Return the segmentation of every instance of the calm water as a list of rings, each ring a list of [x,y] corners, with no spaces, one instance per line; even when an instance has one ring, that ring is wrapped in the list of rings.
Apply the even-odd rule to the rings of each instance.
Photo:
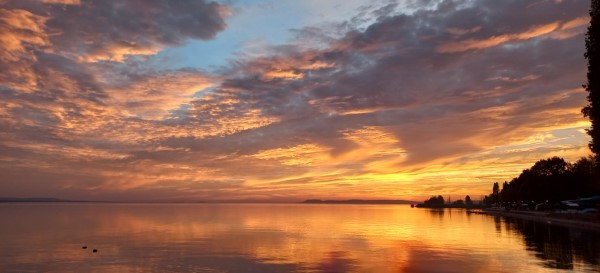
[[[0,272],[313,272],[594,272],[600,272],[600,233],[467,213],[462,210],[429,210],[397,205],[329,205],[203,204],[143,205],[121,204],[0,204]],[[91,248],[98,248],[98,253],[93,254]]]

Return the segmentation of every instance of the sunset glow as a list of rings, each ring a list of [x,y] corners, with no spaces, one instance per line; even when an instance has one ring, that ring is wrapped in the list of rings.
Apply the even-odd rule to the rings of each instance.
[[[490,192],[492,183],[510,180],[539,159],[558,156],[572,162],[590,153],[587,147],[589,122],[580,112],[586,101],[585,82],[584,35],[589,22],[589,1],[572,0],[392,1],[343,0],[279,1],[243,0],[211,2],[203,0],[156,1],[0,0],[0,197],[51,197],[75,200],[137,201],[249,201],[294,202],[306,199],[399,199],[420,201],[432,195],[471,196],[475,199]],[[272,258],[277,254],[256,248],[257,256]],[[248,219],[245,225],[261,225]],[[390,230],[399,233],[412,230]]]

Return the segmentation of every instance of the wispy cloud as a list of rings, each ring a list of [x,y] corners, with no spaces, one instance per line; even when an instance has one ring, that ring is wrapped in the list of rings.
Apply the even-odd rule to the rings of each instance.
[[[226,26],[229,7],[206,1],[164,2],[79,1],[5,1],[0,4],[0,177],[0,190],[9,196],[48,195],[80,199],[260,199],[295,200],[308,197],[373,198],[417,198],[438,193],[476,194],[488,191],[490,179],[508,179],[538,159],[556,153],[572,160],[586,153],[585,121],[579,111],[585,100],[585,92],[577,87],[584,81],[583,33],[588,20],[585,1],[545,1],[532,5],[533,1],[441,1],[436,5],[414,1],[405,14],[397,5],[369,6],[349,21],[293,30],[303,39],[319,41],[319,46],[310,46],[298,39],[282,45],[264,46],[261,54],[243,55],[220,70],[166,69],[153,57],[165,48],[182,45],[187,41],[214,39]],[[321,35],[319,28],[335,29],[336,35]]]
[[[579,17],[566,22],[555,22],[532,27],[524,32],[508,34],[504,34],[479,40],[475,39],[470,39],[462,41],[452,42],[440,45],[437,49],[439,52],[448,53],[466,51],[474,49],[483,49],[507,43],[513,43],[523,40],[527,40],[547,35],[551,38],[560,39],[566,39],[578,33],[571,33],[567,32],[575,28],[585,26],[589,21],[589,17]],[[583,32],[580,28],[579,33]],[[456,34],[456,29],[455,29],[454,34]],[[473,28],[477,29],[478,27]]]

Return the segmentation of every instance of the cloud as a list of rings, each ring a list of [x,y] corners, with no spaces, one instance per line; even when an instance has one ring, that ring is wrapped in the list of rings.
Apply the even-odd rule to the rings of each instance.
[[[226,27],[224,18],[228,13],[228,8],[215,2],[197,1],[180,1],[176,2],[150,1],[141,2],[131,1],[120,2],[92,1],[44,1],[40,3],[36,1],[5,1],[3,6],[12,10],[32,14],[38,17],[47,17],[42,27],[38,25],[32,32],[45,34],[48,38],[52,45],[52,51],[79,61],[92,62],[105,60],[123,62],[127,56],[155,54],[164,47],[180,45],[188,39],[211,39]]]
[[[41,0],[42,3],[50,4],[54,4],[71,5],[78,5],[80,4],[80,0]]]
[[[577,110],[583,100],[584,92],[565,92],[565,88],[576,88],[585,68],[580,60],[582,31],[566,40],[541,37],[578,26],[586,7],[571,1],[568,9],[577,11],[566,15],[558,8],[552,9],[554,13],[532,18],[531,14],[515,14],[527,18],[520,24],[505,26],[517,33],[509,37],[514,47],[481,47],[477,54],[461,50],[440,54],[437,45],[451,38],[445,31],[454,24],[463,27],[460,20],[472,19],[492,6],[503,12],[485,24],[474,19],[469,35],[488,36],[492,25],[502,25],[508,15],[522,8],[527,3],[509,2],[501,5],[487,2],[481,5],[464,8],[447,6],[443,9],[417,12],[413,15],[400,15],[384,18],[368,27],[364,32],[352,31],[325,49],[300,51],[274,47],[276,53],[269,57],[260,57],[238,67],[238,76],[225,81],[224,86],[235,92],[229,95],[245,98],[245,103],[261,109],[263,114],[278,117],[278,123],[217,139],[210,139],[210,147],[229,147],[223,153],[254,154],[260,158],[276,154],[283,164],[289,164],[288,158],[302,157],[311,162],[310,157],[292,147],[309,147],[309,143],[328,151],[338,170],[343,170],[343,164],[351,164],[344,155],[361,154],[360,146],[345,138],[344,132],[364,130],[376,126],[392,133],[397,140],[395,158],[384,163],[386,170],[400,172],[433,164],[441,167],[468,154],[477,153],[498,145],[507,145],[540,131],[555,129],[550,124],[556,120],[565,127],[575,126],[581,118]],[[171,139],[166,145],[218,152],[203,145],[205,139]],[[365,161],[353,165],[373,171],[373,162],[377,162],[375,155],[367,153]],[[294,77],[269,77],[273,68],[277,71],[293,71]],[[321,62],[328,65],[301,70],[308,64]],[[343,171],[335,179],[342,181],[352,173]],[[313,171],[307,170],[318,185],[319,175]],[[435,28],[431,26],[430,21],[436,22]]]
[[[26,53],[26,45],[33,45],[44,46],[49,44],[48,36],[43,31],[44,26],[47,18],[43,16],[36,15],[26,10],[20,10],[0,9],[0,41],[3,45],[0,50],[0,57],[3,62],[17,61],[21,55]]]
[[[564,140],[536,137],[584,128],[579,110],[585,101],[585,91],[577,89],[584,80],[583,39],[587,7],[582,1],[544,1],[531,6],[531,1],[441,1],[438,5],[413,3],[410,13],[399,13],[395,7],[383,7],[364,29],[349,21],[333,27],[342,35],[327,35],[326,40],[313,26],[296,32],[323,42],[317,47],[306,46],[301,42],[272,46],[259,55],[241,55],[226,68],[214,72],[195,69],[162,69],[142,56],[195,39],[211,39],[225,27],[224,18],[227,7],[198,0],[192,3],[150,2],[142,7],[135,2],[120,3],[83,1],[68,5],[27,1],[5,2],[2,7],[2,49],[0,97],[0,148],[6,181],[22,181],[27,187],[10,182],[0,187],[13,195],[25,195],[28,187],[35,187],[43,177],[49,177],[48,184],[39,185],[40,191],[60,196],[99,196],[116,199],[153,197],[163,191],[166,199],[261,199],[293,200],[305,197],[384,198],[438,194],[443,188],[452,193],[487,193],[488,179],[508,179],[542,155],[558,152],[574,159],[582,154],[586,141],[583,133],[573,133]]]
[[[479,40],[471,39],[462,41],[446,43],[441,45],[437,48],[438,52],[444,53],[448,53],[472,50],[473,49],[481,49],[500,45],[506,43],[515,42],[521,40],[526,40],[553,33],[550,37],[560,39],[571,37],[563,33],[567,31],[585,25],[588,21],[588,17],[580,17],[566,22],[555,22],[533,27],[524,32],[509,34],[505,34],[488,38],[489,39]],[[554,33],[559,30],[560,30],[560,33]],[[453,34],[457,33],[455,29]]]
[[[162,119],[166,117],[176,110],[187,105],[193,98],[196,93],[213,85],[215,80],[211,76],[199,71],[191,70],[176,70],[174,71],[167,71],[143,73],[134,73],[123,71],[110,75],[106,75],[102,80],[106,91],[112,95],[106,102],[123,110],[121,115],[128,116],[138,117],[146,119]]]

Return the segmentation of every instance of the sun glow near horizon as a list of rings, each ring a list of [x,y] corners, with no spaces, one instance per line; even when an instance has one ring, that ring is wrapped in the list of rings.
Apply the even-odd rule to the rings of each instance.
[[[305,199],[399,199],[419,201],[432,195],[477,196],[489,193],[493,182],[509,181],[538,160],[558,155],[571,162],[589,154],[588,120],[581,115],[587,92],[578,86],[585,82],[584,33],[589,21],[586,1],[437,1],[422,3],[400,0],[390,4],[384,1],[303,1],[267,4],[263,1],[183,1],[179,5],[151,1],[142,6],[138,2],[50,1],[3,1],[0,6],[0,191],[2,195],[18,197],[45,196],[79,200],[154,201],[229,200],[297,201]]]

